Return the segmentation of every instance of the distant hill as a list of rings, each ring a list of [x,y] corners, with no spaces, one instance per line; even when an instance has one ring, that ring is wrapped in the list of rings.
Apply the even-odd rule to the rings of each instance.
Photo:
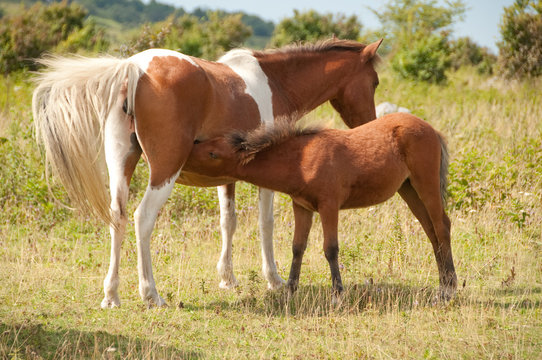
[[[178,16],[188,13],[182,7],[178,8],[174,6],[162,3],[155,0],[145,3],[139,0],[70,0],[82,5],[89,11],[89,15],[97,18],[100,25],[109,24],[115,32],[120,27],[110,21],[113,21],[121,25],[125,29],[138,27],[145,23],[152,23],[162,21],[166,19],[171,15]],[[275,27],[274,23],[270,21],[266,21],[255,15],[252,15],[241,12],[243,23],[253,29],[253,33],[252,37],[248,39],[246,46],[263,48],[269,41]],[[0,7],[8,8],[12,11],[22,4],[30,5],[39,1],[36,0],[2,0],[6,5],[2,4]],[[199,18],[205,19],[209,10],[213,11],[215,9],[196,8],[191,14]],[[61,2],[58,0],[43,0],[44,3],[57,2]],[[225,11],[219,10],[223,15],[233,14]]]

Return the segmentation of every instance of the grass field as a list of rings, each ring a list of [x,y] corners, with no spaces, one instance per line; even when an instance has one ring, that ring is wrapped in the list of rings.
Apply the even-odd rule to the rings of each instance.
[[[122,249],[120,297],[123,306],[112,310],[101,310],[102,284],[109,262],[109,233],[103,224],[54,204],[47,188],[41,154],[34,140],[30,107],[32,86],[25,74],[0,79],[0,344],[0,358],[68,358],[242,358],[481,359],[539,359],[542,351],[542,109],[541,82],[515,82],[482,77],[467,69],[453,74],[446,86],[418,84],[394,79],[383,66],[376,102],[389,101],[409,108],[447,135],[451,157],[448,212],[452,221],[452,244],[460,287],[456,297],[446,305],[432,301],[439,283],[432,249],[419,224],[398,196],[383,205],[340,213],[340,260],[346,293],[342,306],[332,307],[329,269],[322,250],[322,233],[316,216],[301,274],[299,291],[288,301],[282,291],[269,292],[262,278],[257,223],[257,189],[245,183],[238,187],[238,229],[234,241],[234,267],[240,286],[232,291],[219,290],[215,266],[221,247],[216,189],[177,187],[158,219],[151,246],[158,290],[171,306],[161,309],[146,309],[138,295],[135,240],[132,222]],[[277,193],[275,201],[275,253],[280,274],[288,278],[293,219],[289,198]],[[146,165],[140,162],[132,186],[130,212],[134,211],[146,185]],[[308,120],[344,127],[327,104],[308,115]],[[65,194],[59,184],[51,184],[56,197],[65,201]]]

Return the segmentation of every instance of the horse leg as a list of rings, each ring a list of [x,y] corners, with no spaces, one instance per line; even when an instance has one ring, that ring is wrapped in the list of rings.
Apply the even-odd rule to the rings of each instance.
[[[298,287],[300,271],[302,263],[302,260],[307,244],[308,237],[311,229],[313,212],[306,209],[294,202],[293,203],[293,207],[295,222],[295,227],[292,248],[292,262],[288,281],[286,285],[290,294],[292,294],[296,291]]]
[[[135,221],[135,230],[137,242],[138,258],[139,291],[142,299],[150,306],[154,305],[159,307],[167,305],[157,292],[152,270],[150,247],[150,240],[157,216],[159,211],[168,198],[175,184],[175,181],[180,174],[180,170],[160,187],[154,187],[149,184],[146,190],[143,198],[134,215]]]
[[[111,204],[111,213],[114,223],[110,224],[111,244],[110,265],[104,281],[104,298],[101,303],[102,308],[120,307],[120,300],[118,295],[120,252],[127,222],[126,206],[129,194],[129,185],[132,174],[141,155],[141,149],[134,134],[130,129],[130,118],[122,112],[122,98],[115,110],[111,112],[106,122],[105,131],[105,152],[110,182]]]
[[[339,269],[338,258],[339,247],[338,244],[338,223],[339,209],[335,206],[325,206],[318,209],[320,214],[324,236],[324,253],[330,267],[333,293],[333,303],[337,303],[340,299],[340,296],[343,290],[343,286]]]
[[[239,285],[233,273],[232,252],[232,240],[237,224],[237,220],[235,210],[235,183],[226,185],[220,186],[217,188],[220,207],[220,221],[222,240],[222,249],[219,262],[217,264],[217,269],[221,279],[219,287],[225,289],[229,289]]]
[[[440,289],[441,296],[445,299],[449,299],[454,293],[457,286],[457,279],[453,262],[450,239],[450,221],[443,208],[440,194],[440,190],[431,192],[427,191],[418,191],[408,179],[399,189],[399,193],[408,205],[410,209],[419,221],[430,240],[433,248],[438,268]],[[423,188],[418,186],[419,189]]]
[[[278,274],[274,259],[273,244],[273,226],[274,222],[273,217],[273,202],[274,194],[271,190],[260,188],[259,193],[259,221],[262,249],[262,271],[266,280],[268,281],[268,289],[277,289],[283,286],[285,282]]]

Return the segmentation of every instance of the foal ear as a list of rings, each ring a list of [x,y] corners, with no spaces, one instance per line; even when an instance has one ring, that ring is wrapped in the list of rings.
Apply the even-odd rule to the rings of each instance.
[[[370,44],[365,47],[361,53],[361,57],[362,63],[365,63],[371,60],[375,57],[377,51],[383,40],[384,39],[381,39],[377,41]]]

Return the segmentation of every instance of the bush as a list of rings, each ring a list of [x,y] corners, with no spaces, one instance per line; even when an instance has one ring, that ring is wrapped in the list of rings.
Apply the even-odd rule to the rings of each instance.
[[[506,7],[500,27],[502,41],[498,43],[499,51],[499,66],[505,76],[512,77],[522,77],[527,76],[536,77],[542,74],[542,0],[516,0],[512,6]]]
[[[487,48],[479,46],[468,37],[464,37],[450,42],[450,55],[451,67],[456,70],[464,66],[474,66],[480,74],[493,74],[493,67],[496,62],[496,56],[491,53]]]
[[[446,37],[439,35],[432,35],[428,37],[416,41],[408,47],[404,47],[396,53],[392,60],[392,68],[404,78],[408,79],[419,80],[434,83],[441,83],[445,81],[446,77],[445,72],[451,67],[450,55],[450,51]]]
[[[313,10],[302,13],[295,9],[293,18],[287,18],[281,21],[275,28],[271,42],[272,46],[281,46],[295,42],[312,42],[318,40],[332,37],[334,35],[341,39],[347,39],[356,40],[360,37],[361,25],[356,16],[345,17],[344,15],[340,15],[326,14],[322,15]]]
[[[132,55],[138,52],[154,47],[162,47],[178,51],[193,56],[214,60],[227,51],[242,44],[251,34],[250,28],[241,22],[242,13],[233,15],[216,12],[208,12],[204,19],[199,20],[195,16],[186,14],[176,19],[170,18],[164,23],[151,26],[146,24],[139,35],[132,40],[131,44],[121,50],[126,55]]]
[[[103,32],[98,31],[93,22],[85,22],[86,10],[75,3],[64,2],[45,5],[38,3],[16,16],[0,18],[0,46],[2,50],[0,54],[0,72],[6,73],[25,68],[35,71],[36,65],[32,59],[39,57],[44,51],[55,50],[57,46],[62,43],[62,48],[68,51],[74,52],[81,48],[93,50],[97,49],[102,50],[107,46]]]

